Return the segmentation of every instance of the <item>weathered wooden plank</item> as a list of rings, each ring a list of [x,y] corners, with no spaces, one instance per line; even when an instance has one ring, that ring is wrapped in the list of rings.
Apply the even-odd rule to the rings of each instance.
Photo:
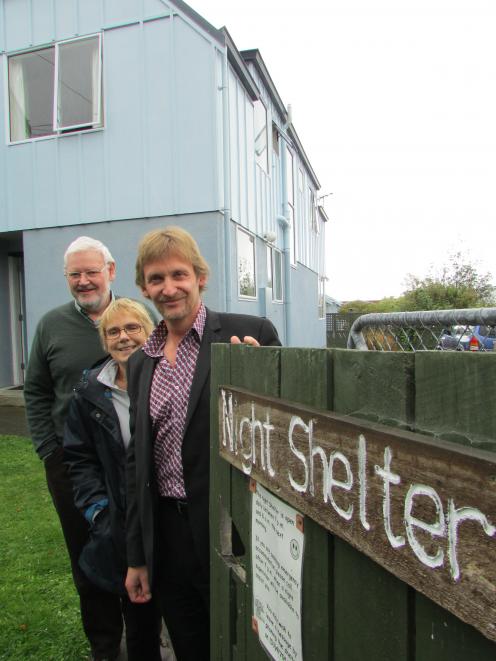
[[[358,555],[349,545],[336,539],[335,544],[342,559],[336,559],[334,570],[335,580],[334,588],[336,613],[359,611],[364,619],[354,619],[355,629],[339,636],[337,632],[344,624],[342,619],[335,624],[336,632],[335,652],[336,658],[344,661],[348,658],[363,659],[362,652],[367,649],[372,631],[379,641],[384,659],[406,660],[409,638],[409,587],[391,575],[390,582],[378,580],[376,563],[361,555],[358,572],[361,580],[355,581],[354,565]],[[395,426],[408,428],[413,418],[413,359],[412,355],[334,350],[334,393],[333,410],[338,413],[353,415]],[[392,590],[396,596],[394,610],[385,619],[375,603],[388,603],[388,595]],[[372,645],[365,657],[374,650]],[[343,563],[349,553],[349,562]],[[346,565],[350,571],[342,570]]]
[[[496,400],[496,353],[448,352],[437,352],[433,353],[418,353],[415,357],[416,403],[415,425],[417,430],[432,433],[447,440],[495,451],[496,447],[496,415],[494,415],[494,404]]]
[[[211,658],[221,661],[231,661],[231,628],[228,624],[232,618],[230,607],[231,583],[230,570],[223,557],[230,545],[230,527],[223,518],[230,512],[231,494],[231,467],[219,458],[218,449],[218,422],[216,397],[211,397],[210,478],[210,532],[211,578]],[[218,344],[212,347],[211,392],[215,394],[219,385],[230,381],[230,354],[229,345]]]
[[[391,574],[345,542],[336,537],[334,554],[335,560],[334,570],[336,578],[340,577],[344,580],[337,580],[334,600],[335,622],[335,661],[399,661],[407,659],[407,625],[408,611],[405,607],[405,585]]]
[[[246,573],[246,584],[243,592],[245,609],[242,616],[245,628],[246,659],[256,661],[266,659],[266,655],[259,642],[258,637],[252,630],[251,624],[253,611],[252,596],[251,553],[251,494],[247,477],[234,470],[232,477],[233,490],[232,511],[233,520],[238,529],[246,551],[245,555],[242,560]],[[246,388],[254,389],[258,392],[270,395],[278,396],[280,384],[280,348],[262,347],[254,348],[241,345],[231,347],[232,366],[231,373],[231,384]],[[237,597],[241,599],[240,591],[238,586]]]
[[[231,371],[230,382],[234,385],[246,388],[252,388],[262,393],[269,394],[279,394],[280,348],[259,347],[255,348],[242,345],[228,347],[231,353]],[[231,516],[247,553],[240,560],[246,570],[250,563],[249,556],[251,513],[251,495],[249,491],[249,482],[246,477],[235,471],[232,475],[232,482],[233,496],[231,504]]]
[[[233,648],[233,661],[248,661],[247,648],[247,624],[249,616],[247,609],[247,592],[246,581],[241,579],[236,575],[232,574],[233,587],[232,593],[233,605],[233,618],[232,622],[234,643]]]
[[[323,349],[296,349],[281,351],[281,376],[280,397],[289,400],[324,410],[329,410],[333,399],[332,387],[333,383],[332,376],[333,352]]]
[[[233,646],[237,643],[232,628],[236,618],[233,609],[233,603],[231,569],[222,556],[216,549],[212,549],[210,561],[211,590],[210,607],[211,616],[210,639],[211,658],[220,661],[231,661]]]
[[[334,349],[334,395],[333,410],[340,413],[361,417],[394,426],[407,427],[414,421],[414,353],[393,353],[354,351]]]
[[[415,645],[416,651],[415,658],[419,661],[492,661],[496,658],[496,647],[495,643],[484,637],[473,627],[465,623],[421,594],[417,592],[415,606],[416,638]]]
[[[284,500],[357,548],[397,576],[461,618],[477,627],[492,639],[496,639],[496,528],[488,518],[496,509],[496,455],[482,451],[466,448],[409,432],[309,408],[268,397],[259,397],[247,391],[221,389],[218,405],[221,421],[220,453],[233,465],[274,491]]]
[[[321,526],[307,516],[305,522],[305,543],[302,585],[302,632],[303,656],[306,661],[322,661],[322,659],[332,659],[333,637],[332,561],[333,545],[333,537]],[[332,400],[332,352],[325,350],[295,349],[290,351],[283,351],[281,355],[281,398],[287,399],[303,404],[312,405],[325,411]]]
[[[232,365],[231,372],[231,384],[235,386],[239,386],[262,394],[278,396],[279,392],[280,372],[280,361],[281,349],[277,347],[261,347],[255,348],[242,345],[237,345],[231,346]]]
[[[496,402],[496,381],[494,377],[496,366],[496,354],[450,353],[420,353],[415,355],[416,393],[416,427],[444,439],[470,446],[480,447],[490,450],[496,449],[496,417],[489,402]],[[461,661],[469,658],[484,661],[496,658],[496,645],[482,636],[476,629],[464,623],[421,594],[417,594],[415,607],[416,621],[416,656],[419,661]]]

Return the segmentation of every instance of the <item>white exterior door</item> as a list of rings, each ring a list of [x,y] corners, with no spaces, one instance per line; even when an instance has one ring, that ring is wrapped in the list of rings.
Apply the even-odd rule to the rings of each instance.
[[[23,257],[20,255],[11,255],[8,257],[9,279],[10,318],[12,350],[12,364],[13,386],[23,385],[24,381],[24,374],[27,354],[26,349],[25,305],[24,284],[24,274]]]

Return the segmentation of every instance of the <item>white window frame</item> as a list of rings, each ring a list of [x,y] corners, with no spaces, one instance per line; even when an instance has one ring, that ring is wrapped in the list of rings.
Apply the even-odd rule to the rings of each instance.
[[[103,47],[103,33],[99,32],[64,40],[59,42],[40,45],[35,48],[23,49],[6,54],[4,67],[5,73],[5,117],[6,145],[14,145],[43,140],[56,138],[66,135],[99,131],[104,130],[104,112],[102,100],[103,70],[103,61],[102,57]],[[35,52],[53,47],[55,52],[53,105],[52,110],[52,133],[41,136],[23,138],[19,140],[11,140],[11,119],[10,100],[9,59],[20,55]],[[93,122],[64,127],[57,127],[58,80],[58,66],[59,59],[58,46],[70,42],[86,40],[96,37],[99,41],[99,66],[98,89],[98,122]]]
[[[238,297],[243,300],[251,300],[253,301],[258,299],[257,290],[257,271],[256,236],[243,228],[239,227],[238,226],[237,231],[236,249],[237,253],[236,265],[236,269],[238,288]],[[254,289],[255,294],[253,296],[241,293],[240,286],[239,260],[240,256],[239,253],[239,234],[241,233],[253,239],[253,267]]]
[[[102,80],[102,37],[101,33],[91,34],[55,43],[55,58],[54,81],[53,118],[53,129],[54,133],[59,133],[67,131],[72,131],[79,128],[93,127],[102,124],[102,111],[101,102]],[[99,64],[98,87],[98,121],[94,122],[88,122],[66,126],[60,126],[58,117],[59,103],[59,54],[60,46],[69,43],[92,39],[98,36],[98,50]]]
[[[298,199],[298,211],[300,218],[301,223],[304,228],[306,225],[306,213],[305,190],[305,176],[302,168],[298,167],[297,187]]]
[[[267,108],[261,99],[259,99],[254,101],[254,140],[255,162],[267,175],[269,172],[269,144],[268,121],[268,115]],[[256,140],[257,136],[257,122],[256,124],[257,108],[263,108],[265,119],[264,127],[263,129],[265,133],[265,149],[260,152],[257,149],[257,144]],[[265,152],[265,156],[261,155]],[[260,134],[263,131],[259,131]]]
[[[316,197],[315,192],[311,187],[308,187],[308,200],[309,220],[311,228],[315,234],[319,234],[319,223],[317,215]]]
[[[281,251],[275,247],[268,245],[267,248],[270,255],[270,272],[272,295],[272,301],[275,303],[283,303],[284,299],[284,289],[283,266],[283,255]],[[274,255],[277,253],[280,260],[279,277],[281,296],[280,298],[277,297],[276,276],[275,278],[276,270]]]

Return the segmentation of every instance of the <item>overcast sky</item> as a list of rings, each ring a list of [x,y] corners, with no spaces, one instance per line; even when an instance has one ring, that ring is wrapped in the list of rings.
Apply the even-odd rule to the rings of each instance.
[[[450,252],[464,250],[482,272],[496,272],[496,0],[304,0],[192,0],[189,4],[216,27],[226,26],[240,50],[258,47],[284,103],[293,105],[293,122],[322,186],[320,194],[333,193],[324,200],[330,221],[327,226],[327,293],[340,300],[373,299],[402,293],[407,273],[424,276],[431,266],[447,263]]]

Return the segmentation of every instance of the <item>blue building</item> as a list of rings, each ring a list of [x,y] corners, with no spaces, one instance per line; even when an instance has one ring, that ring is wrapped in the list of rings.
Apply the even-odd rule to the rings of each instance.
[[[145,232],[169,224],[181,225],[195,236],[212,270],[204,302],[215,309],[269,316],[287,345],[325,346],[324,251],[325,215],[317,203],[318,180],[258,50],[239,52],[226,29],[217,30],[180,0],[0,0],[0,45],[4,82],[0,87],[0,113],[3,132],[0,141],[0,337],[0,387],[22,383],[24,362],[39,318],[47,310],[69,299],[61,260],[68,243],[81,234],[106,242],[117,262],[116,293],[140,297],[133,282],[136,245]]]

